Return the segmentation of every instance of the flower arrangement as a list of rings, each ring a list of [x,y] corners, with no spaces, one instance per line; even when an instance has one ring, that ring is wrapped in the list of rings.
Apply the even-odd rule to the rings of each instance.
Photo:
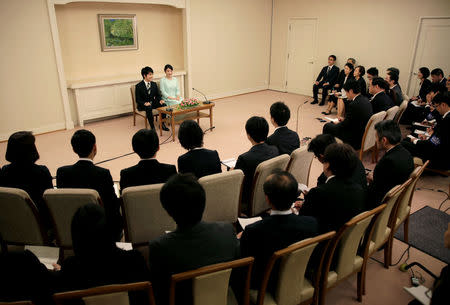
[[[198,99],[194,98],[190,98],[192,99],[186,99],[184,100],[179,104],[180,108],[185,108],[194,107],[199,105],[199,103]]]

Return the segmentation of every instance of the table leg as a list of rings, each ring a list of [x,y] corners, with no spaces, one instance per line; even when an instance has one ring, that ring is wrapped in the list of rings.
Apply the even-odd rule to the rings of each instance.
[[[214,127],[213,126],[213,117],[212,106],[209,111],[210,113],[210,128]],[[212,129],[211,130],[212,132]]]
[[[174,120],[175,122],[174,117],[175,117],[172,113],[171,118],[171,127],[172,131],[173,143],[175,140],[175,125]]]
[[[162,136],[162,114],[163,113],[159,112],[159,122],[160,136]]]

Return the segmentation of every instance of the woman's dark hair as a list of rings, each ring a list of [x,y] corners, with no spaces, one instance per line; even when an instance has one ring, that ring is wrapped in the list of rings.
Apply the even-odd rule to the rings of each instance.
[[[172,65],[168,64],[166,64],[164,68],[164,72],[166,72],[167,69],[171,69],[173,71],[174,70]]]
[[[144,79],[146,75],[150,73],[154,74],[152,73],[154,73],[152,68],[147,66],[141,69],[141,75]]]
[[[335,143],[328,146],[325,150],[323,161],[329,163],[329,168],[332,173],[338,177],[343,178],[347,178],[351,176],[355,169],[357,165],[357,157],[354,150],[350,145],[346,144]]]
[[[430,70],[426,67],[422,67],[420,68],[419,69],[420,73],[422,74],[424,79],[427,79],[430,75]]]
[[[31,132],[27,131],[20,131],[14,133],[9,137],[5,156],[6,160],[12,163],[34,163],[40,158],[39,154],[35,145],[35,137]]]
[[[365,74],[365,67],[360,65],[358,66],[354,69],[358,68],[360,76],[361,77],[363,77]]]
[[[187,120],[181,123],[178,133],[178,138],[182,147],[188,150],[199,147],[202,147],[203,143],[203,131],[196,121],[191,120]]]
[[[109,224],[107,223],[104,208],[97,204],[88,204],[78,208],[72,219],[71,228],[72,240],[73,248],[75,255],[81,258],[100,257],[108,253],[110,253],[116,248]]]
[[[354,65],[350,63],[346,63],[345,66],[346,66],[351,70],[349,75],[353,73],[354,67]]]
[[[256,116],[250,117],[247,121],[245,126],[246,132],[254,141],[258,143],[266,140],[268,135],[269,127],[267,122],[265,118]]]

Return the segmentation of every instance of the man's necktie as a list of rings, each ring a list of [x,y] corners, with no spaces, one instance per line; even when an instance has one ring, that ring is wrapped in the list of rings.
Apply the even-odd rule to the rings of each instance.
[[[328,66],[327,73],[328,74],[330,72],[331,68],[332,67]]]
[[[151,85],[149,82],[147,85],[147,91],[150,96],[151,90]]]

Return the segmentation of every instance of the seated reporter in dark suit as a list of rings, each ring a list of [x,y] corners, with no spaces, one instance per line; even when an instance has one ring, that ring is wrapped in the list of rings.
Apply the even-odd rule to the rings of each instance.
[[[188,152],[178,157],[178,171],[181,173],[193,173],[198,178],[209,175],[219,173],[221,172],[221,165],[219,156],[217,151],[203,148],[203,131],[198,124],[198,123],[192,120],[186,120],[181,124],[178,132],[178,136],[180,143]]]
[[[267,144],[276,146],[279,150],[279,154],[290,154],[296,149],[300,147],[300,142],[298,134],[294,131],[291,130],[286,126],[290,118],[290,111],[287,105],[283,102],[279,101],[271,105],[270,110],[271,122],[275,129],[274,133],[265,140]]]
[[[425,138],[424,135],[419,135],[419,139],[415,138],[408,138],[402,141],[402,144],[413,156],[421,158],[423,160],[430,160],[430,167],[442,170],[446,170],[450,169],[450,161],[449,157],[450,153],[450,95],[448,91],[444,93],[439,93],[434,97],[433,102],[435,108],[442,117],[437,123],[433,130],[428,132],[432,134],[429,138]]]
[[[436,89],[437,91],[442,92],[446,92],[447,90],[446,83],[447,81],[445,77],[444,76],[443,70],[439,68],[436,68],[431,71],[432,85],[432,87]]]
[[[384,155],[377,164],[373,172],[368,175],[367,178],[369,182],[368,209],[374,208],[378,206],[387,192],[396,185],[402,184],[407,180],[414,169],[413,159],[410,153],[400,144],[401,138],[401,132],[397,123],[391,120],[381,121],[375,125],[377,144],[376,144],[380,150],[386,150]]]
[[[327,147],[332,144],[336,143],[335,139],[332,135],[326,134],[322,134],[316,136],[308,145],[308,151],[313,152],[318,161],[322,163],[324,162],[324,154]],[[361,185],[362,189],[367,189],[367,183],[365,167],[362,163],[358,157],[354,171],[351,173],[350,180],[357,184]],[[317,186],[325,184],[327,179],[326,175],[322,172],[317,181]]]
[[[336,106],[338,102],[338,98],[341,99],[340,95],[341,95],[344,84],[349,80],[354,78],[353,73],[353,64],[348,62],[344,65],[343,73],[340,74],[337,82],[333,88],[334,95],[331,95],[329,98],[327,111],[321,113],[326,115],[330,115],[332,110]]]
[[[174,165],[159,163],[156,159],[156,155],[159,150],[159,139],[155,130],[140,129],[133,137],[132,142],[133,150],[141,159],[138,164],[120,171],[120,188],[122,190],[128,187],[135,186],[161,183],[165,183],[172,175],[176,174],[176,169]]]
[[[298,195],[298,184],[294,177],[289,173],[281,170],[277,170],[267,178],[263,186],[266,197],[266,201],[271,208],[270,215],[262,220],[247,226],[243,232],[240,240],[241,252],[242,257],[253,256],[255,259],[252,271],[252,277],[251,284],[252,288],[259,289],[266,266],[270,258],[275,251],[282,249],[296,242],[316,235],[318,230],[318,225],[315,217],[302,216],[298,216],[292,213],[291,207]]]
[[[361,89],[361,94],[365,96],[367,95],[367,91],[366,86],[367,88],[366,82],[363,76],[365,75],[365,67],[360,65],[356,67],[355,68],[353,74]]]
[[[71,143],[73,150],[79,157],[79,161],[72,165],[65,166],[58,168],[56,180],[58,188],[81,188],[94,189],[99,193],[105,209],[107,218],[112,230],[112,234],[118,239],[120,239],[122,228],[122,219],[120,213],[120,209],[119,202],[114,190],[112,177],[109,170],[98,166],[94,165],[93,160],[97,152],[96,140],[94,134],[87,130],[83,129],[75,132],[71,139]]]
[[[144,258],[140,252],[136,250],[127,251],[117,248],[115,243],[108,231],[107,221],[104,210],[101,206],[94,204],[88,204],[79,208],[74,215],[71,224],[71,232],[74,255],[65,259],[60,266],[56,266],[56,269],[61,269],[55,275],[57,291],[68,291],[84,289],[105,285],[130,283],[144,281],[148,281],[149,277],[149,272]],[[144,300],[145,296],[138,293],[130,293],[131,304],[146,304]]]
[[[345,119],[340,119],[340,123],[335,123],[331,122],[324,125],[323,130],[323,134],[330,134],[341,139],[344,143],[348,143],[355,149],[360,149],[362,138],[368,121],[372,115],[372,107],[367,97],[361,95],[360,86],[356,80],[350,80],[343,86],[349,101],[350,101],[346,109],[346,115]]]
[[[269,127],[267,121],[262,117],[254,116],[247,120],[245,127],[247,136],[252,145],[251,149],[245,153],[241,154],[238,158],[234,169],[241,169],[244,174],[244,178],[242,196],[242,201],[244,205],[248,203],[250,199],[250,195],[252,187],[252,184],[256,168],[260,163],[267,160],[275,157],[279,155],[278,147],[270,145],[264,142],[267,138]]]
[[[53,188],[52,178],[47,166],[34,164],[40,157],[35,144],[35,137],[31,132],[25,131],[19,131],[11,135],[8,140],[5,157],[5,159],[11,163],[4,166],[0,172],[0,186],[5,187],[18,188],[26,191],[37,207],[47,230],[51,230],[52,226],[49,212],[44,202],[42,197],[45,190]]]
[[[318,90],[322,87],[322,102],[318,105],[324,105],[326,97],[328,94],[328,90],[332,88],[337,80],[339,72],[339,68],[335,66],[336,56],[331,54],[328,58],[328,66],[323,67],[316,80],[313,86],[313,96],[314,100],[310,104],[318,104]]]
[[[366,193],[360,185],[353,182],[350,178],[357,164],[357,157],[352,147],[347,144],[340,144],[336,143],[328,146],[325,151],[323,159],[323,171],[327,179],[324,184],[310,190],[305,196],[305,200],[299,211],[299,215],[312,216],[318,220],[319,226],[319,233],[324,233],[334,230],[338,231],[341,226],[355,216],[362,212],[365,208]]]
[[[419,122],[423,120],[424,106],[426,105],[427,99],[426,97],[431,90],[431,86],[432,86],[431,82],[428,78],[430,75],[430,70],[426,67],[421,67],[417,73],[420,84],[419,95],[411,97],[406,109],[403,114],[401,120],[401,124],[405,124],[409,125],[413,122]]]
[[[166,105],[163,100],[159,89],[156,83],[152,81],[153,77],[153,69],[147,66],[141,69],[141,73],[143,80],[136,85],[135,96],[137,107],[139,111],[146,111],[146,115],[151,129],[155,128],[154,126],[152,110]],[[168,131],[168,129],[163,122],[162,128],[163,130]]]
[[[394,94],[394,98],[393,100],[395,105],[400,106],[403,100],[403,94],[400,87],[398,83],[399,78],[398,74],[392,71],[388,71],[385,79],[388,83],[390,87],[390,90],[392,90]]]
[[[204,266],[233,260],[238,258],[240,254],[239,245],[233,226],[229,223],[207,223],[201,221],[205,206],[205,191],[192,174],[177,174],[169,179],[161,190],[160,199],[162,206],[177,224],[177,229],[150,242],[149,249],[150,278],[158,305],[167,304],[169,295],[169,284],[171,275],[177,273],[199,268]],[[191,304],[190,287],[179,285],[177,288],[179,304]]]
[[[389,86],[387,82],[380,77],[372,78],[372,81],[369,86],[369,92],[372,96],[370,101],[372,106],[373,114],[383,111],[387,111],[390,108],[394,106],[394,102],[391,98],[386,92],[387,90],[389,93]]]

